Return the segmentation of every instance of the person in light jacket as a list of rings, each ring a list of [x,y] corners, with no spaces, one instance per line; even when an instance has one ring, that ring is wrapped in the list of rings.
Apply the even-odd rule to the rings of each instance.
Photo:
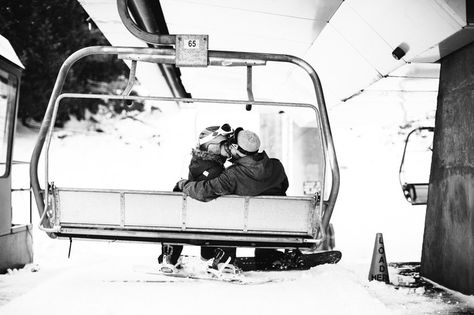
[[[227,145],[228,140],[233,133],[233,130],[228,123],[221,126],[211,126],[206,128],[200,133],[196,147],[192,149],[192,157],[189,166],[188,180],[197,181],[215,178],[225,170],[224,164],[230,156],[230,152]],[[179,267],[180,263],[179,259],[184,246],[178,245],[162,244],[162,254],[157,258],[163,272],[173,272],[175,267]],[[201,255],[204,260],[212,259],[216,255],[215,248],[202,247],[201,251]],[[226,258],[235,254],[235,248],[221,248]],[[174,193],[182,191],[178,184],[173,188]]]

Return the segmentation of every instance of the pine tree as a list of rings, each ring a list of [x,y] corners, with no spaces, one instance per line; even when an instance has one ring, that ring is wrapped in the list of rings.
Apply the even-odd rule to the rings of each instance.
[[[87,14],[76,0],[50,0],[46,1],[38,0],[21,1],[15,0],[3,0],[0,9],[0,33],[9,40],[25,66],[25,70],[22,77],[20,102],[18,115],[24,123],[29,117],[39,122],[43,117],[59,70],[66,57],[81,48],[94,45],[110,45],[102,34],[95,26],[90,28]],[[109,56],[92,56],[76,63],[68,75],[63,91],[83,93],[91,92],[90,81],[111,82],[124,75],[128,75],[128,69],[123,62]],[[65,122],[72,113],[80,119],[84,117],[85,106],[61,106],[58,118],[59,123]],[[90,102],[88,108],[94,111],[97,106],[96,102]]]

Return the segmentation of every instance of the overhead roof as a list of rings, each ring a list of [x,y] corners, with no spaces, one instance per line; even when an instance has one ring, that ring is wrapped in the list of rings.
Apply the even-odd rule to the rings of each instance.
[[[439,67],[436,63],[440,56],[439,44],[468,28],[466,21],[466,5],[464,0],[380,0],[376,1],[364,0],[262,0],[258,1],[246,0],[160,0],[170,34],[209,34],[209,49],[277,53],[295,55],[308,61],[318,73],[329,105],[356,98],[379,98],[381,92],[408,101],[412,95],[426,95],[427,100],[432,101],[438,85]],[[225,74],[211,67],[207,69],[191,68],[181,68],[183,85],[195,97],[215,97],[246,98],[245,69],[229,69]],[[308,80],[294,67],[274,66],[269,74],[255,68],[253,81],[255,99],[268,99],[275,98],[302,101],[313,101],[313,93]],[[115,1],[93,0],[78,0],[113,45],[146,46],[131,35],[123,26],[118,15]],[[141,82],[151,90],[156,90],[165,84],[156,70],[143,70],[138,75]],[[397,61],[392,55],[392,51],[399,46],[406,54]],[[472,36],[455,45],[461,46],[473,40]]]

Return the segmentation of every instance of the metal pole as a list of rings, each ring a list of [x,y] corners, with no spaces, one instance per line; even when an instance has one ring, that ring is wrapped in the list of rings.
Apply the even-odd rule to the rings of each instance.
[[[151,44],[164,45],[175,45],[176,41],[176,35],[161,35],[147,32],[141,29],[132,19],[129,12],[128,7],[128,0],[117,0],[117,4],[118,12],[122,21],[124,25],[127,29],[131,33],[138,38],[146,42]]]
[[[252,87],[252,66],[247,66],[247,92],[249,100],[252,101],[254,100],[253,92]],[[247,104],[246,106],[246,110],[249,111],[252,109],[252,105],[251,104]]]

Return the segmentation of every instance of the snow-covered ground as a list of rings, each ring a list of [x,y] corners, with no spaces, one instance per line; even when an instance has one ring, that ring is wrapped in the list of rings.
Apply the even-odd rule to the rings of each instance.
[[[67,258],[69,242],[64,240],[52,240],[38,230],[34,231],[34,264],[0,276],[0,314],[143,314],[163,312],[181,314],[207,314],[216,312],[230,314],[296,314],[307,313],[330,314],[435,314],[468,313],[474,310],[474,298],[458,294],[447,303],[442,296],[426,296],[423,289],[400,289],[381,283],[367,280],[376,232],[383,233],[388,262],[420,261],[424,226],[425,206],[410,206],[404,199],[398,181],[398,169],[403,148],[404,137],[409,130],[401,130],[399,126],[407,123],[406,113],[398,105],[377,106],[354,104],[347,102],[330,110],[332,129],[341,171],[341,186],[332,221],[336,230],[336,247],[344,254],[341,262],[336,265],[324,265],[302,272],[251,273],[247,277],[260,278],[264,277],[279,280],[270,283],[244,286],[228,283],[175,279],[171,282],[161,282],[162,278],[140,272],[141,266],[154,266],[159,250],[159,244],[147,244],[83,241],[73,241],[71,259]],[[192,111],[162,114],[143,113],[135,119],[125,119],[103,122],[100,126],[104,133],[93,132],[96,127],[73,122],[60,132],[53,146],[51,175],[58,183],[74,181],[75,188],[99,185],[104,178],[121,188],[146,188],[165,189],[185,172],[187,160],[177,161],[175,153],[188,151],[195,144],[181,130],[194,128]],[[29,160],[36,135],[33,131],[19,125],[14,160]],[[432,106],[410,114],[409,120],[416,120],[433,126],[434,111]],[[180,126],[170,123],[172,115],[180,115]],[[197,248],[187,247],[184,253],[194,255],[198,253]],[[21,220],[22,214],[16,214],[16,219]],[[248,253],[244,248],[237,254]],[[392,281],[396,282],[396,276],[392,274]],[[160,174],[158,178],[148,174]]]

